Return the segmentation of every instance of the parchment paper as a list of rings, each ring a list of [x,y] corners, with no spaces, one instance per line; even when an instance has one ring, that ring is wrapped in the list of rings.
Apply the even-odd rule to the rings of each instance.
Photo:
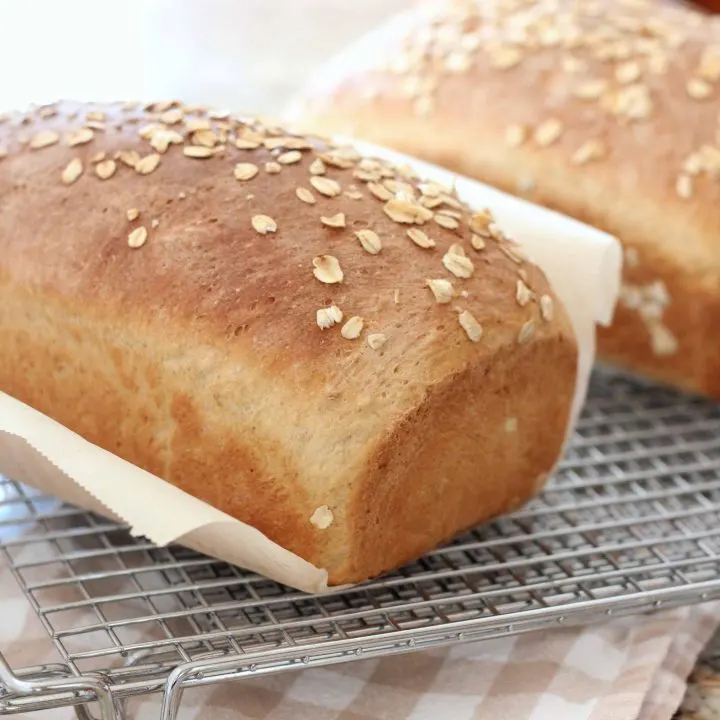
[[[68,429],[0,391],[0,472],[66,501],[128,523],[134,533],[160,545],[175,542],[261,574],[301,590],[316,593],[329,591],[326,571],[312,565],[268,539],[257,530],[226,515],[147,472],[90,443]],[[616,239],[576,222],[448,172],[378,147],[354,143],[361,151],[402,164],[414,165],[425,178],[449,185],[454,181],[460,196],[477,209],[491,208],[503,227],[543,269],[570,314],[580,347],[578,383],[572,410],[571,429],[583,403],[595,351],[595,324],[609,324],[618,294],[622,255]]]

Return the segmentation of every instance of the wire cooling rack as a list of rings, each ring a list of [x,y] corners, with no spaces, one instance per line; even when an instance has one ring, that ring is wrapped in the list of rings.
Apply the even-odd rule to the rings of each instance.
[[[159,548],[131,537],[125,528],[38,494],[9,480],[0,481],[0,527],[6,539],[1,546],[20,586],[49,633],[63,661],[55,665],[12,669],[0,658],[0,716],[71,704],[87,720],[93,702],[104,720],[124,717],[124,698],[139,694],[164,691],[162,719],[174,718],[184,688],[299,667],[319,665],[543,628],[555,623],[577,623],[720,597],[720,406],[604,370],[595,372],[587,406],[562,464],[548,488],[526,508],[477,529],[389,575],[341,593],[312,597],[179,547]]]

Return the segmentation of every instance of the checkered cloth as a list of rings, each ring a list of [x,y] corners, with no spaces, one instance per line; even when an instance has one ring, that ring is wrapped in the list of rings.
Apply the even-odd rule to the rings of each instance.
[[[177,720],[224,719],[283,720],[435,720],[442,717],[458,720],[476,718],[546,720],[670,720],[685,693],[685,680],[702,648],[720,623],[720,602],[699,607],[677,609],[650,616],[619,619],[582,629],[564,628],[379,659],[357,661],[329,667],[287,672],[185,691]],[[7,568],[0,564],[0,648],[14,667],[59,661],[51,643]],[[160,696],[133,699],[128,706],[130,720],[158,720]],[[71,720],[75,713],[69,709],[42,712],[37,720]]]

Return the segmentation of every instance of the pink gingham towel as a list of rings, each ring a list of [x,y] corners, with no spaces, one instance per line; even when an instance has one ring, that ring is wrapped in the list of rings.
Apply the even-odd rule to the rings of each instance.
[[[651,615],[618,619],[585,628],[563,628],[421,652],[251,678],[185,692],[177,720],[244,720],[434,720],[438,718],[512,720],[669,720],[682,700],[688,676],[701,650],[720,623],[720,602],[696,607],[670,610]],[[0,648],[14,667],[58,661],[58,655],[7,568],[0,563]],[[133,699],[128,706],[130,720],[158,720],[160,707],[159,695]],[[70,708],[43,712],[37,720],[69,720],[75,716]]]

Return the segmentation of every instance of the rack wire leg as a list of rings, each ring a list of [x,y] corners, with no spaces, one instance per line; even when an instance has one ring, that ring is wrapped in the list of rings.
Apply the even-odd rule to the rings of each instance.
[[[93,693],[100,707],[101,720],[121,720],[114,703],[111,692],[107,684],[98,678],[85,676],[31,681],[24,680],[16,676],[0,651],[0,683],[12,692],[20,696],[40,695],[55,692],[76,692],[81,691]]]
[[[78,720],[98,720],[91,713],[88,708],[88,705],[79,705],[74,708]],[[113,720],[117,717],[117,720],[127,720],[125,709],[125,700],[116,701],[114,708],[115,712],[115,716],[113,716]],[[105,720],[104,715],[100,720]]]
[[[179,710],[183,694],[183,689],[180,685],[167,681],[161,709],[161,720],[176,720],[177,714]]]

